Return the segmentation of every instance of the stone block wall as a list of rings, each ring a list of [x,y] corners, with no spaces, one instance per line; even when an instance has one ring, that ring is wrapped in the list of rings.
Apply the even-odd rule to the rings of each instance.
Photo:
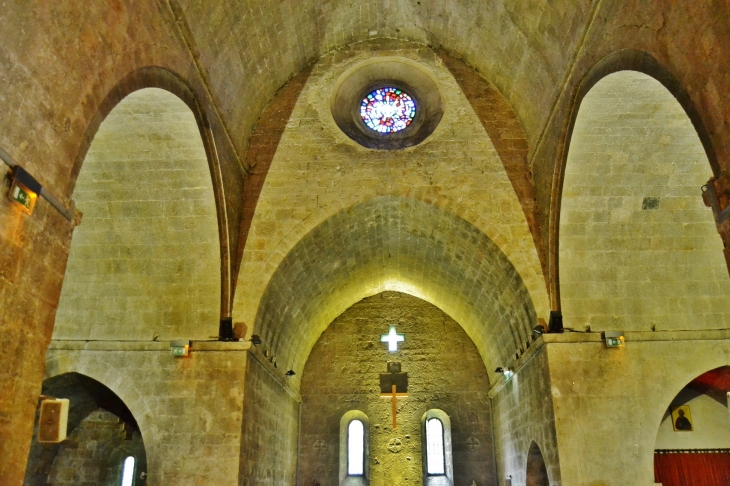
[[[55,486],[98,486],[102,485],[117,486],[121,481],[121,476],[117,477],[120,470],[120,464],[112,464],[111,460],[120,459],[113,454],[117,448],[123,445],[130,453],[134,450],[144,451],[141,436],[135,431],[130,438],[125,440],[124,432],[117,416],[105,410],[99,409],[87,417],[71,434],[59,449],[48,479],[48,484]],[[139,466],[137,462],[135,476],[139,479]]]
[[[296,482],[297,453],[299,436],[299,409],[301,400],[296,391],[286,384],[284,375],[256,350],[248,354],[240,448],[240,479],[238,484],[242,486],[290,486]]]
[[[274,273],[285,257],[304,236],[338,212],[381,196],[396,196],[425,202],[445,210],[468,222],[494,242],[514,266],[528,291],[538,316],[545,317],[550,309],[542,269],[526,217],[501,158],[480,120],[452,74],[433,50],[405,42],[381,40],[356,45],[322,58],[313,68],[298,98],[272,160],[256,209],[243,255],[234,305],[234,318],[247,323],[255,323],[260,301]],[[340,79],[349,69],[380,56],[400,59],[420,66],[438,85],[444,104],[444,114],[437,129],[421,144],[405,150],[374,150],[363,147],[346,136],[333,121],[330,99]],[[460,235],[455,232],[451,236],[457,241]],[[350,253],[357,254],[358,248],[351,248]]]
[[[54,330],[54,339],[152,339],[155,335],[164,340],[180,338],[205,339],[217,334],[221,303],[220,246],[211,172],[196,121],[190,109],[175,95],[161,89],[151,88],[134,92],[118,104],[101,125],[83,163],[74,194],[78,209],[84,213],[82,224],[75,229]]]
[[[566,326],[583,330],[587,324],[594,330],[638,330],[723,329],[730,327],[730,312],[727,305],[730,283],[712,213],[702,202],[701,189],[712,173],[706,155],[695,130],[679,103],[659,82],[642,73],[623,71],[604,78],[585,96],[576,122],[566,168],[560,224],[560,262],[562,307]]]
[[[514,486],[522,486],[526,484],[528,458],[532,442],[537,444],[544,460],[551,486],[560,486],[562,484],[551,389],[551,379],[547,351],[540,340],[532,345],[521,359],[517,372],[507,380],[503,377],[495,384],[490,392],[492,404],[496,449],[497,469],[501,481],[511,475]]]
[[[339,469],[340,419],[349,410],[360,410],[368,416],[370,423],[370,484],[374,486],[390,486],[422,483],[422,444],[421,419],[428,409],[441,409],[450,417],[453,449],[454,486],[470,486],[473,481],[479,486],[493,485],[496,481],[487,373],[475,346],[458,323],[434,306],[412,296],[396,292],[385,292],[358,302],[336,319],[324,332],[312,351],[302,378],[301,391],[303,397],[297,484],[303,486],[338,484]],[[397,401],[397,429],[392,428],[391,400],[380,397],[379,375],[386,372],[387,361],[398,361],[409,376],[409,397]],[[387,334],[390,325],[396,325],[398,333],[405,333],[405,342],[400,344],[398,352],[388,352],[386,343],[380,343],[380,334]]]
[[[168,342],[153,342],[141,343],[53,341],[48,353],[47,376],[51,377],[62,373],[75,372],[91,377],[110,388],[127,406],[138,423],[145,445],[150,485],[186,484],[232,486],[238,484],[238,467],[244,385],[243,378],[246,368],[247,343],[193,342],[191,356],[187,358],[174,358],[171,354]]]
[[[598,333],[557,335],[548,335],[547,352],[551,378],[550,386],[555,416],[562,486],[623,486],[627,485],[654,486],[654,454],[659,428],[667,408],[681,390],[691,381],[707,371],[730,364],[730,336],[727,331],[690,331],[686,332],[643,332],[627,333],[625,347],[607,350]]]

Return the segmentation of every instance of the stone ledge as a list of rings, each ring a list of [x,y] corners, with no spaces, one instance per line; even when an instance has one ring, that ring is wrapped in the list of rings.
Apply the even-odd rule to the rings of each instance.
[[[48,350],[77,350],[100,351],[148,351],[169,352],[170,348],[170,341],[102,341],[80,340],[53,340],[49,345]],[[232,351],[246,351],[252,346],[250,341],[229,342],[213,341],[191,341],[191,352]]]
[[[625,331],[625,342],[676,341],[713,340],[725,340],[730,339],[730,329],[714,329],[712,330],[688,330],[666,331]],[[562,334],[545,334],[541,336],[545,343],[567,343],[600,342],[604,341],[602,332],[567,332]]]

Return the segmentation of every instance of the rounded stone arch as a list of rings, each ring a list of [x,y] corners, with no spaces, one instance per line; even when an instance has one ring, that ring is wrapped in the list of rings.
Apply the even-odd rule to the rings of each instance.
[[[72,438],[78,430],[83,434],[87,426],[87,420],[97,420],[101,417],[108,422],[110,417],[124,423],[125,439],[134,439],[129,442],[119,440],[106,463],[97,465],[96,472],[108,483],[111,475],[122,471],[114,463],[116,457],[124,451],[132,453],[137,463],[136,471],[147,473],[147,454],[141,429],[134,414],[120,395],[103,383],[87,374],[76,371],[65,371],[46,378],[43,383],[41,395],[47,397],[68,399],[70,403],[67,430],[67,437]],[[36,423],[31,446],[25,480],[26,484],[44,484],[53,473],[57,461],[65,452],[64,444],[68,441],[50,445],[37,443],[39,413],[40,405],[36,414]]]
[[[71,184],[69,193],[73,192],[84,161],[95,137],[102,123],[117,105],[124,99],[135,92],[148,88],[158,88],[175,95],[189,108],[195,119],[205,152],[213,188],[220,245],[221,271],[221,316],[228,316],[232,298],[231,291],[231,271],[233,256],[229,249],[231,238],[226,210],[227,201],[220,159],[209,117],[192,88],[180,75],[166,68],[155,66],[148,66],[134,70],[122,78],[106,95],[89,122],[76,152],[69,179]]]
[[[545,461],[540,448],[536,442],[532,440],[527,454],[526,467],[526,486],[550,486],[549,477]]]
[[[343,414],[340,420],[339,463],[339,484],[353,486],[366,486],[370,484],[370,421],[367,415],[361,410],[350,410]],[[363,474],[360,476],[348,476],[349,446],[349,427],[352,421],[360,421],[363,427]]]
[[[344,209],[325,220],[299,240],[276,268],[260,301],[253,330],[283,365],[300,375],[310,351],[324,329],[338,316],[356,302],[386,290],[401,291],[431,303],[459,322],[477,346],[488,371],[512,361],[515,350],[525,345],[537,320],[533,303],[519,273],[497,245],[469,222],[440,207],[420,200],[395,196],[380,196]],[[490,380],[497,379],[490,371]]]
[[[676,486],[708,474],[712,476],[712,483],[725,484],[730,478],[730,433],[728,429],[728,397],[730,397],[730,365],[726,364],[700,373],[689,379],[678,389],[673,385],[669,393],[676,392],[673,397],[664,402],[661,418],[656,422],[656,433],[654,445],[653,466],[656,482]]]
[[[621,71],[634,71],[642,73],[656,80],[667,89],[680,105],[691,122],[702,144],[714,176],[720,175],[720,167],[710,134],[695,104],[686,90],[674,74],[649,53],[634,49],[623,49],[608,54],[595,64],[586,74],[574,93],[565,127],[565,134],[560,146],[560,151],[553,176],[553,187],[551,200],[549,255],[549,274],[548,279],[552,304],[555,309],[561,309],[559,254],[560,232],[560,219],[564,187],[565,172],[575,124],[579,114],[582,102],[591,89],[605,77]]]

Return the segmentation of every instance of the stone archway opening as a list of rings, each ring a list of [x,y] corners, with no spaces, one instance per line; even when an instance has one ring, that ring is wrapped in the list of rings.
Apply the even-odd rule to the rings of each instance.
[[[44,380],[42,396],[70,399],[67,438],[59,444],[43,444],[38,441],[39,409],[36,414],[36,421],[24,484],[30,486],[89,484],[112,485],[122,484],[125,460],[132,456],[134,465],[131,470],[127,467],[127,476],[132,475],[132,485],[142,484],[147,475],[147,457],[144,442],[137,421],[127,406],[116,394],[103,384],[87,376],[77,373],[67,373]]]
[[[684,387],[670,403],[662,418],[657,435],[654,458],[655,480],[665,486],[722,486],[730,483],[730,417],[728,411],[728,398],[730,394],[730,366],[724,366],[709,371],[697,377]]]
[[[550,483],[546,466],[542,453],[537,443],[533,441],[528,452],[526,470],[526,486],[550,486]]]

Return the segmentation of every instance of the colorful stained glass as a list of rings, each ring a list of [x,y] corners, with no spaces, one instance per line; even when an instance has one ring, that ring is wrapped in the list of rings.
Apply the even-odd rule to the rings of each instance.
[[[362,100],[360,113],[363,120],[368,127],[377,132],[385,134],[399,132],[410,126],[416,116],[416,105],[412,97],[401,89],[393,87],[383,87],[372,91]]]

